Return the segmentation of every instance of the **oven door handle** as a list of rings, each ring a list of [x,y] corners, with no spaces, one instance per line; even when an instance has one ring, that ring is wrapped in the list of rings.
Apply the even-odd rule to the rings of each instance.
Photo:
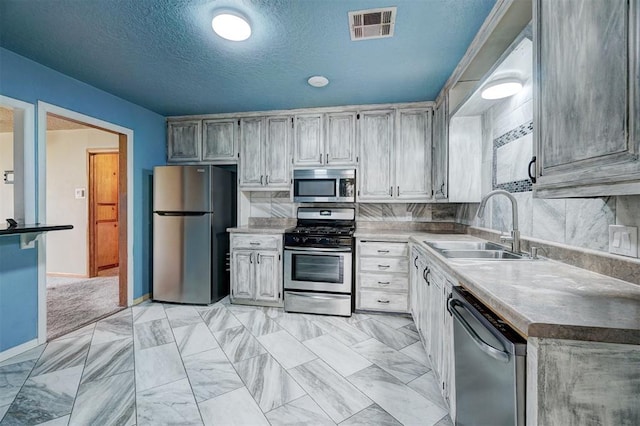
[[[309,298],[323,300],[335,300],[336,298],[332,296],[323,296],[312,294],[301,293],[288,291],[287,294],[293,295],[295,296]]]
[[[353,249],[349,248],[329,248],[307,247],[301,247],[285,246],[285,250],[291,251],[308,252],[328,252],[347,253],[351,253]]]
[[[478,347],[479,348],[488,355],[497,360],[508,363],[510,359],[510,354],[507,352],[494,347],[483,340],[476,332],[473,328],[462,316],[455,308],[459,306],[468,311],[469,311],[467,307],[457,299],[450,299],[448,303],[449,310]]]

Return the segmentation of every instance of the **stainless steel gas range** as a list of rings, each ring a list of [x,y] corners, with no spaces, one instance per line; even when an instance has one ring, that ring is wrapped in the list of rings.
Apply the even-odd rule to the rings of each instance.
[[[284,309],[288,312],[296,312],[348,316],[352,314],[353,263],[355,220],[355,208],[317,208],[299,207],[297,227],[285,234],[284,267]]]

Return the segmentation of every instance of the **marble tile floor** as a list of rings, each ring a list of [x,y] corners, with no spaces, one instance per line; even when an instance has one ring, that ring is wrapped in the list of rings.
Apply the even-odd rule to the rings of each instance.
[[[410,319],[391,315],[358,314],[345,318],[283,313],[282,309],[230,305],[228,299],[204,308],[148,302],[123,311],[0,363],[0,425],[329,425],[452,425],[432,370]]]

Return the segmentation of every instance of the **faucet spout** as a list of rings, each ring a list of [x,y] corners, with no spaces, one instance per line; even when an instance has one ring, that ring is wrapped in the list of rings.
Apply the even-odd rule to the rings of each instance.
[[[484,215],[488,199],[499,194],[506,196],[510,200],[512,209],[512,226],[511,237],[506,240],[511,242],[512,247],[512,251],[516,253],[520,251],[520,235],[518,227],[518,216],[517,201],[512,194],[504,190],[499,189],[487,193],[482,199],[477,213],[477,217],[482,218]]]

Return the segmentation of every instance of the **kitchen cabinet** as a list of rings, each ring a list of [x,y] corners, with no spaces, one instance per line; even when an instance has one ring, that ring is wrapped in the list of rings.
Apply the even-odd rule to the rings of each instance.
[[[231,302],[235,303],[268,306],[282,306],[283,302],[282,253],[282,235],[248,234],[231,234]]]
[[[640,194],[640,91],[638,74],[640,69],[639,30],[640,9],[636,0],[585,1],[553,0],[535,0],[534,5],[534,97],[537,101],[534,110],[537,179],[533,188],[535,197],[584,197],[608,195]]]
[[[448,197],[448,120],[448,96],[445,94],[439,104],[436,105],[433,118],[432,159],[432,181],[433,195],[436,200],[445,199]]]
[[[333,112],[324,114],[300,114],[295,116],[294,135],[294,154],[293,163],[295,167],[342,166],[355,166],[356,162],[355,149],[356,141],[355,132],[356,112]]]
[[[404,242],[377,240],[375,241],[356,239],[356,309],[386,312],[409,312],[409,277],[408,258],[409,252],[408,243]]]
[[[291,116],[273,116],[271,117],[258,117],[244,118],[240,120],[240,187],[244,189],[257,190],[288,190],[290,185],[289,166],[289,155],[291,140]]]
[[[190,162],[199,161],[201,156],[202,124],[201,120],[191,120],[187,121],[182,121],[168,122],[167,132],[168,136],[167,155],[168,162]]]
[[[213,120],[203,120],[202,125],[202,160],[206,162],[227,161],[235,161],[237,158],[237,142],[239,127],[239,120],[233,119],[217,119]]]
[[[361,158],[359,167],[360,175],[358,182],[358,201],[398,202],[425,202],[431,199],[431,134],[432,108],[412,108],[392,110],[366,111],[360,113],[359,149]]]

